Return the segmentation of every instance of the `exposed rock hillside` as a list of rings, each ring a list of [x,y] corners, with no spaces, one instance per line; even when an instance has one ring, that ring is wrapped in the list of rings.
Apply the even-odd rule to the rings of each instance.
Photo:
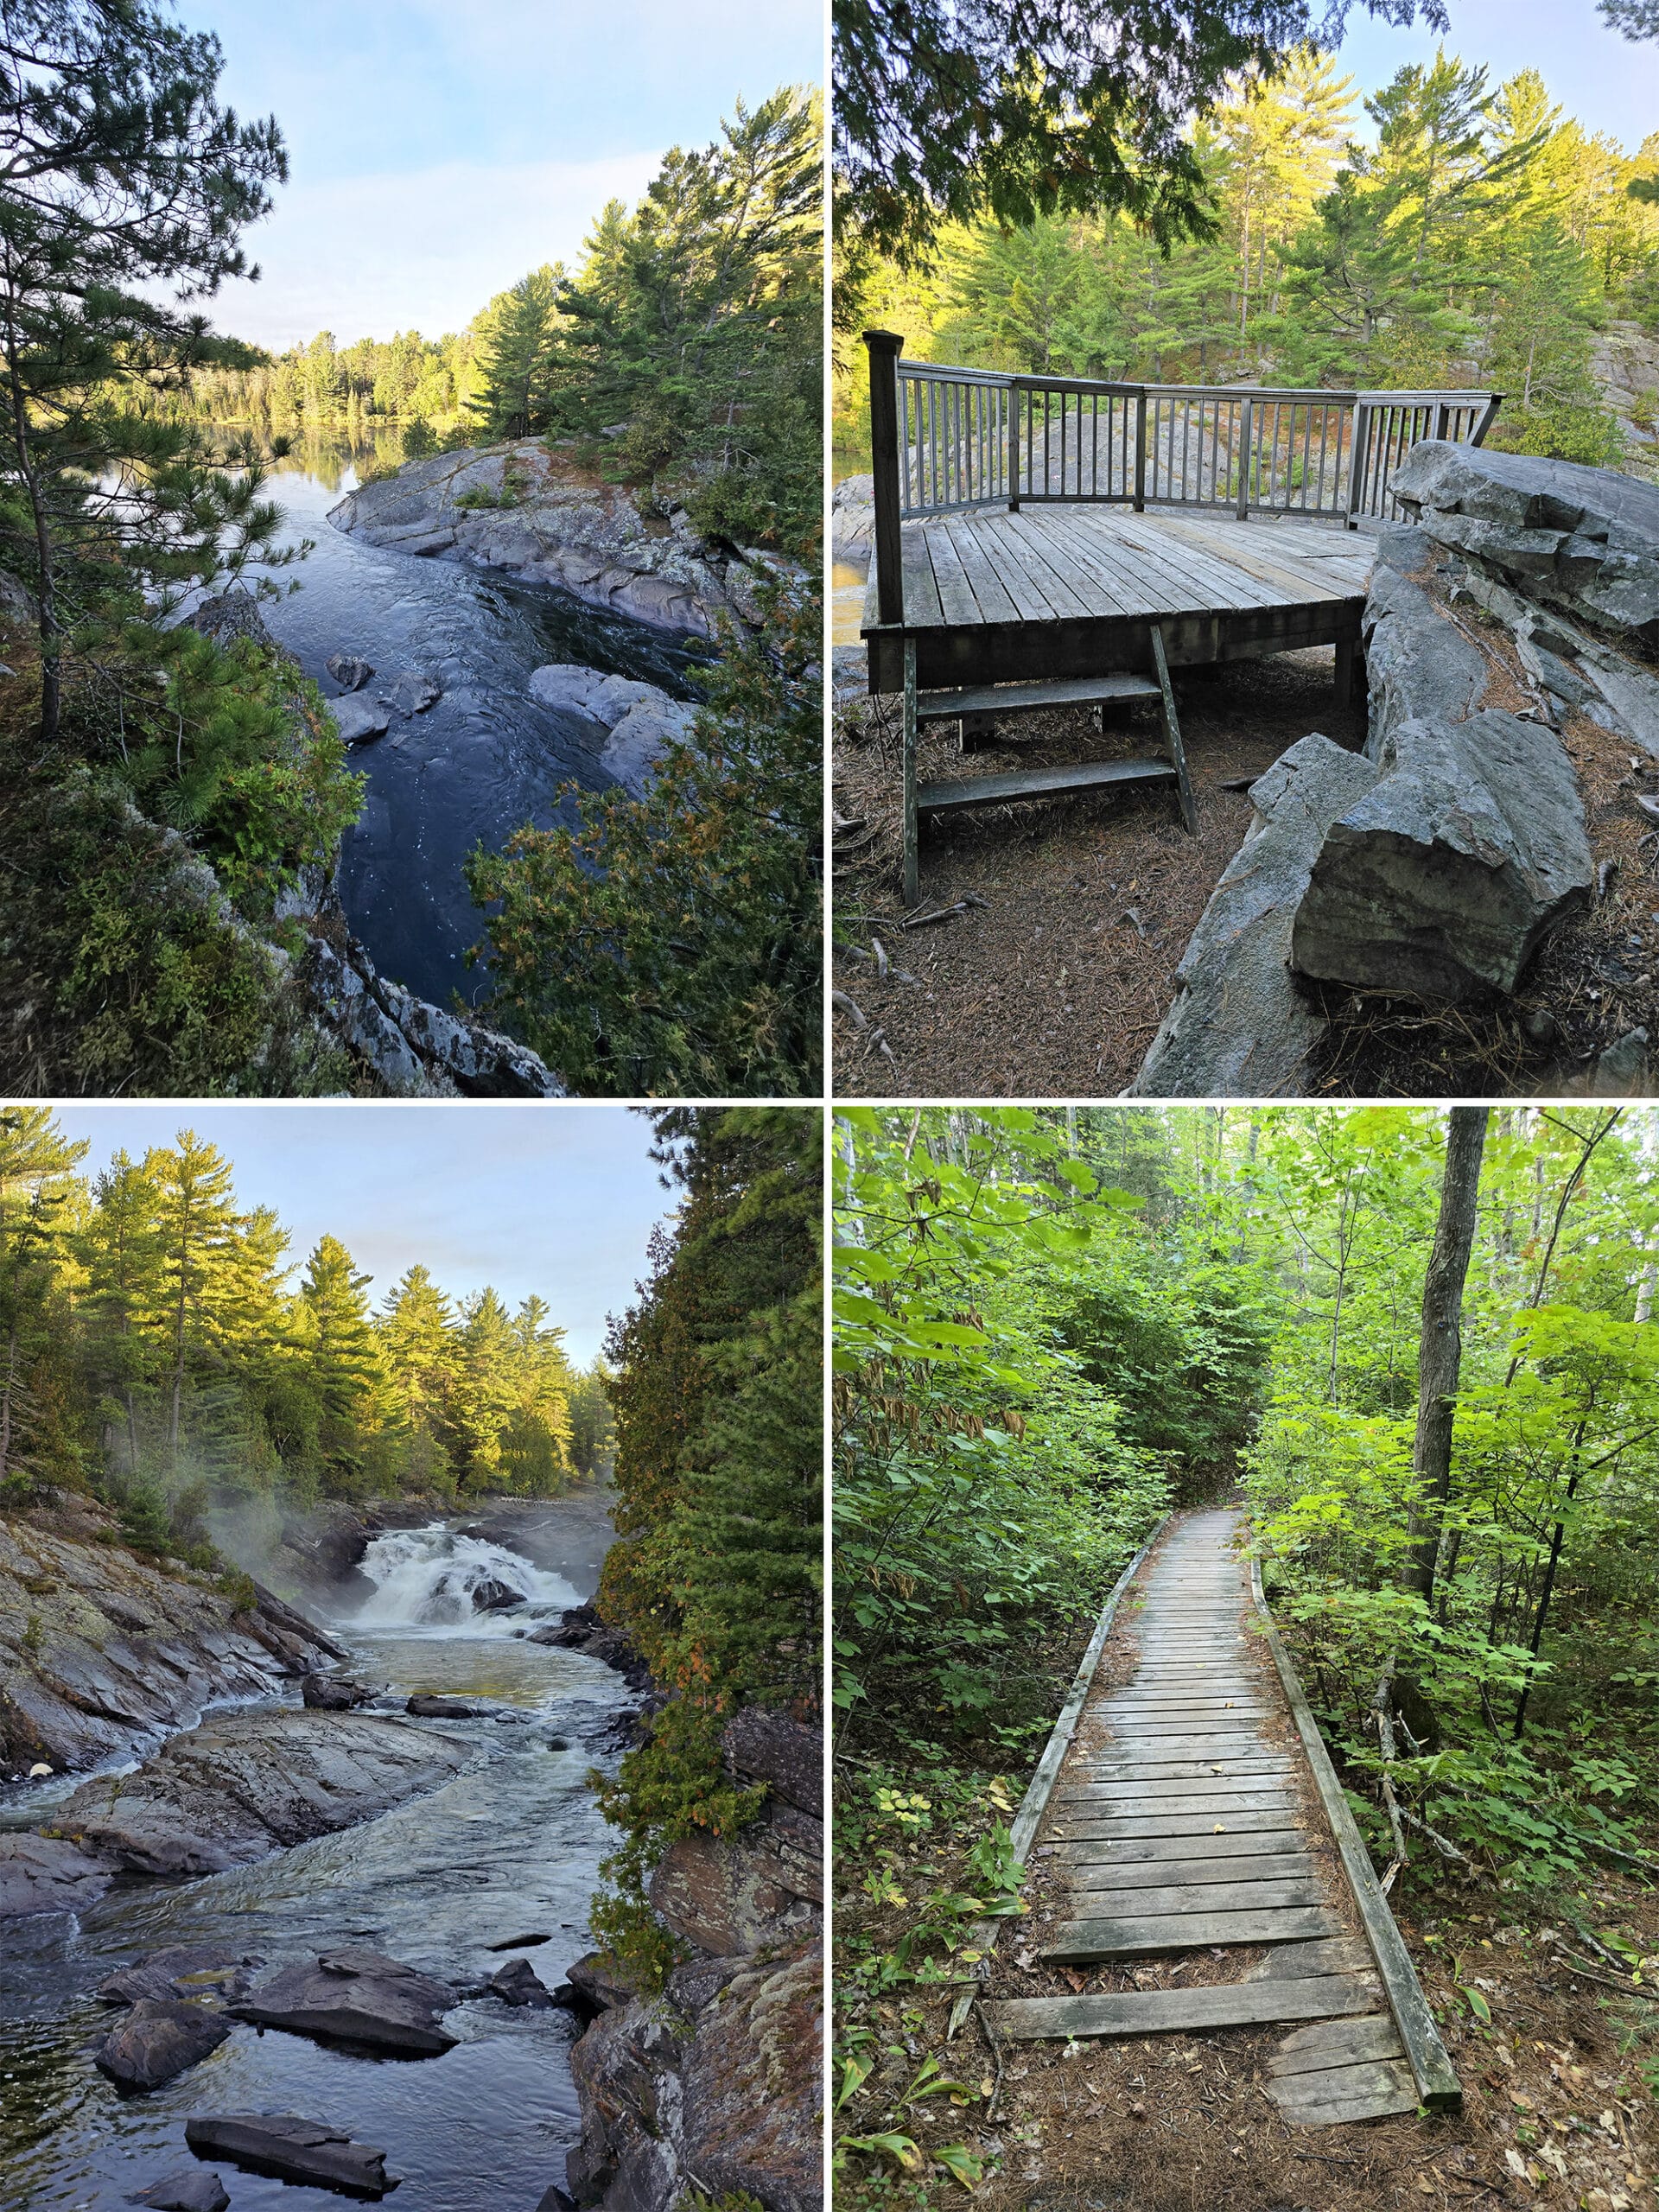
[[[627,489],[603,482],[537,438],[505,445],[445,453],[408,463],[396,474],[350,492],[328,514],[333,525],[376,545],[418,556],[447,556],[508,573],[522,582],[570,593],[586,602],[653,626],[712,637],[722,613],[745,619],[752,615],[753,570],[770,564],[762,552],[734,557],[699,537],[682,508],[665,518],[643,513]]]

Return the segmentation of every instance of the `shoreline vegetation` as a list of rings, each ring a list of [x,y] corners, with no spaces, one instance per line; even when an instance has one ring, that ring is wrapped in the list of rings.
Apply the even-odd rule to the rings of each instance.
[[[0,778],[10,865],[0,877],[0,1061],[13,1095],[370,1095],[454,1085],[440,1069],[389,1075],[344,1032],[318,965],[329,925],[295,912],[302,874],[331,874],[340,839],[364,802],[327,704],[278,649],[251,634],[223,643],[175,619],[190,595],[302,588],[304,545],[283,547],[270,467],[354,390],[329,348],[310,347],[296,421],[264,412],[246,429],[208,422],[204,398],[289,373],[210,323],[200,305],[249,265],[238,241],[288,176],[277,122],[241,123],[219,104],[220,46],[143,2],[120,12],[26,0],[0,38],[17,182],[0,207],[8,408],[0,411]],[[481,897],[509,912],[491,1019],[572,1063],[566,1085],[601,1095],[808,1095],[818,1088],[819,765],[803,743],[822,676],[799,646],[816,601],[821,274],[817,103],[788,88],[734,114],[715,146],[671,153],[637,208],[606,207],[576,272],[535,271],[474,319],[443,438],[456,444],[569,437],[654,512],[677,500],[703,531],[804,564],[791,604],[726,630],[716,689],[648,791],[586,803],[573,836],[529,823],[503,854],[477,853]],[[391,345],[400,414],[444,349],[406,338]],[[441,437],[423,415],[405,427],[402,462]]]

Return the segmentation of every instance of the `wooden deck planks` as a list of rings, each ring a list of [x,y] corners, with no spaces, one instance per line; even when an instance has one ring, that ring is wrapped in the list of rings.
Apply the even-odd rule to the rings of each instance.
[[[1041,1853],[1062,1877],[1058,1911],[1033,1929],[1033,1948],[1047,1961],[1073,1965],[1247,1948],[1259,1955],[1223,1986],[986,2002],[991,2031],[1014,2040],[1164,2032],[1215,2026],[1306,2023],[1275,2052],[1267,2088],[1286,2119],[1300,2127],[1338,2125],[1417,2109],[1418,2081],[1377,1968],[1375,1940],[1361,1935],[1306,1767],[1306,1735],[1288,1708],[1273,1644],[1242,1624],[1242,1567],[1223,1542],[1233,1516],[1205,1514],[1179,1528],[1142,1573],[1122,1618],[1135,1634],[1139,1659],[1132,1681],[1100,1697],[1089,1709],[1096,1726],[1072,1742],[1054,1783]]]

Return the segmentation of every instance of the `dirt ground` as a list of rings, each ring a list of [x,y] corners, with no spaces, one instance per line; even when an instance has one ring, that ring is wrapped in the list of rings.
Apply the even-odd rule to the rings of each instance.
[[[900,756],[897,702],[855,701],[838,718],[834,795],[837,817],[851,826],[836,838],[836,1083],[845,1096],[1113,1096],[1132,1079],[1173,996],[1173,972],[1217,881],[1243,840],[1253,811],[1239,781],[1256,776],[1310,730],[1357,749],[1365,736],[1364,708],[1336,709],[1329,647],[1177,674],[1179,713],[1200,823],[1196,839],[1184,832],[1170,788],[991,810],[924,829],[919,913],[902,909],[898,811]],[[1637,1026],[1659,1040],[1659,843],[1635,798],[1659,792],[1659,765],[1575,711],[1564,721],[1563,739],[1580,777],[1592,850],[1609,868],[1605,895],[1545,944],[1513,1000],[1438,1008],[1325,985],[1314,995],[1332,1026],[1308,1076],[1314,1096],[1562,1095],[1589,1087],[1595,1055]],[[1081,709],[1027,720],[1027,738],[976,753],[979,773],[1145,751],[1156,744],[1155,716],[1146,708],[1116,715],[1103,734]],[[1494,674],[1486,704],[1529,707],[1509,636],[1463,600],[1459,618],[1488,650]],[[929,730],[918,750],[920,779],[962,773],[953,728]]]
[[[859,2128],[894,2125],[880,2109],[929,2054],[976,2092],[965,2110],[936,2098],[902,2116],[922,2151],[962,2142],[989,2164],[972,2201],[983,2212],[1387,2212],[1397,2207],[1479,2212],[1537,2205],[1541,2212],[1653,2212],[1659,2156],[1655,2105],[1659,2005],[1613,1982],[1613,1968],[1586,1954],[1573,1916],[1659,1953],[1659,1891],[1612,1875],[1553,1901],[1544,1893],[1436,1875],[1390,1900],[1465,2092],[1461,2116],[1404,2116],[1317,2130],[1287,2124],[1265,2089],[1265,2062],[1288,2030],[1274,2026],[1074,2043],[993,2045],[977,2008],[952,2044],[944,2039],[953,1989],[919,1988],[870,2008],[870,2023],[893,2039],[860,2100]],[[1267,1954],[1230,1951],[1074,1971],[1037,1965],[1032,1949],[1058,1897],[1039,1847],[1030,1886],[1031,1917],[1003,1923],[987,1994],[997,1999],[1230,1982]],[[1128,1679],[1135,1665],[1132,1614],[1109,1641],[1090,1705]],[[897,2196],[870,2195],[850,2177],[836,2192],[839,2206],[967,2202],[955,2184]],[[1491,2022],[1476,2019],[1459,1986],[1483,1994]],[[938,1847],[918,1846],[916,1858],[935,1863]],[[1310,1834],[1324,1830],[1309,1799]]]

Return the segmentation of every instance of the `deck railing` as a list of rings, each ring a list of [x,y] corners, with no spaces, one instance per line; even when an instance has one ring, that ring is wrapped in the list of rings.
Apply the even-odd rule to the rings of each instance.
[[[1245,519],[1253,512],[1325,518],[1357,529],[1361,518],[1398,515],[1391,480],[1411,447],[1427,435],[1480,445],[1503,397],[1491,391],[1363,391],[1250,386],[1185,386],[1007,374],[902,359],[900,337],[874,330],[864,334],[870,361],[877,575],[883,623],[902,622],[901,523],[911,518],[985,508],[1062,502],[1211,508]]]

